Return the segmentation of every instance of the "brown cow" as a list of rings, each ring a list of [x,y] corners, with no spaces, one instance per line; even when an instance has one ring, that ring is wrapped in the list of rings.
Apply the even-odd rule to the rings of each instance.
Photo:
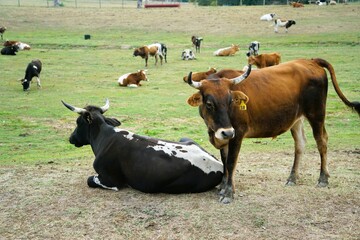
[[[196,72],[192,73],[192,81],[199,81],[205,79],[210,75],[216,73],[217,70],[216,69],[211,67],[208,71],[204,72]],[[184,76],[183,78],[184,82],[187,82],[188,76]]]
[[[3,35],[7,28],[5,26],[1,26],[0,29],[1,40],[3,40]]]
[[[277,65],[281,62],[281,55],[278,53],[270,53],[268,54],[261,54],[257,56],[249,56],[248,59],[248,64],[257,66],[257,68],[261,68]]]
[[[118,82],[119,86],[136,87],[141,86],[140,80],[141,81],[148,81],[147,77],[146,72],[145,70],[138,70],[138,72],[134,73],[128,73],[123,75],[119,77]]]
[[[192,82],[190,72],[188,84],[200,90],[188,99],[188,104],[192,106],[199,106],[199,112],[208,128],[209,140],[216,148],[220,149],[221,157],[225,167],[224,176],[221,186],[220,199],[221,203],[228,203],[233,200],[234,186],[233,177],[243,138],[272,138],[290,130],[295,142],[295,152],[294,163],[286,185],[294,185],[299,175],[298,170],[299,163],[304,154],[305,144],[305,137],[303,125],[304,119],[309,120],[321,159],[320,175],[317,186],[324,187],[328,185],[329,173],[327,167],[327,143],[328,137],[324,126],[326,107],[326,102],[328,86],[328,80],[325,68],[329,71],[334,88],[341,100],[349,107],[353,109],[360,115],[360,102],[349,102],[339,88],[332,65],[323,59],[316,59],[308,60],[300,59],[251,72],[251,64],[245,73],[238,77],[233,79],[204,80],[199,82]]]
[[[215,56],[231,56],[235,55],[236,52],[240,50],[239,45],[236,45],[232,44],[231,46],[226,48],[222,48],[217,50],[212,54]]]
[[[299,2],[291,2],[290,4],[295,8],[300,8],[305,6],[301,3]]]
[[[166,63],[167,61],[167,57],[166,59],[167,53],[167,48],[165,44],[160,43],[156,43],[150,45],[141,47],[134,50],[133,56],[139,56],[145,59],[145,67],[149,66],[148,65],[148,59],[149,55],[155,57],[155,65],[157,65],[158,60],[158,56],[160,57],[160,61],[162,66],[163,60],[164,57]]]

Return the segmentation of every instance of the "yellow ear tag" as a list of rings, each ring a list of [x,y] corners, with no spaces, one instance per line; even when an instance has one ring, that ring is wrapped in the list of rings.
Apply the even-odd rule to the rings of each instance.
[[[247,110],[247,108],[246,104],[244,100],[242,100],[240,104],[240,110]]]

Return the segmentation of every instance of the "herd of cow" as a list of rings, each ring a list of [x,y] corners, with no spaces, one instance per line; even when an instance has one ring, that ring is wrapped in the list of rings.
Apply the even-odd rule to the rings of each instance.
[[[95,158],[93,166],[98,175],[90,176],[87,182],[89,187],[116,190],[129,186],[140,191],[152,193],[156,192],[175,193],[203,192],[219,186],[220,203],[230,203],[235,195],[234,174],[243,138],[273,138],[290,130],[295,143],[294,160],[286,185],[295,185],[299,176],[299,164],[303,157],[305,148],[304,119],[309,120],[321,159],[320,175],[318,181],[318,187],[324,187],[328,185],[329,172],[327,166],[327,145],[328,137],[325,127],[326,102],[328,87],[327,71],[329,72],[332,84],[337,94],[344,104],[360,115],[360,102],[350,102],[340,90],[333,67],[330,63],[322,59],[299,59],[280,64],[281,58],[279,53],[259,54],[260,43],[256,41],[249,44],[247,56],[249,64],[243,70],[229,69],[217,70],[211,67],[207,72],[190,73],[182,79],[197,91],[188,98],[187,102],[190,106],[198,107],[200,115],[206,125],[210,143],[220,151],[221,161],[190,139],[184,138],[176,142],[139,135],[118,127],[121,123],[117,119],[104,116],[110,105],[109,100],[101,107],[89,105],[83,108],[76,107],[62,101],[63,106],[80,115],[76,121],[77,126],[69,138],[70,143],[77,147],[91,145]],[[155,65],[159,58],[161,63],[167,62],[167,48],[165,44],[157,43],[134,49],[133,56],[142,56],[147,67],[149,55],[155,57]],[[41,87],[39,75],[42,68],[41,60],[33,60],[28,64],[22,84],[24,90],[28,90],[32,77],[37,77],[38,87]],[[146,70],[140,70],[135,73],[125,74],[118,79],[119,85],[136,87],[141,85],[139,81],[147,81]],[[200,44],[204,38],[192,36],[191,40],[197,52],[200,52]],[[235,45],[213,52],[218,56],[224,50],[230,52],[239,47]],[[256,70],[252,70],[252,65],[258,66]]]

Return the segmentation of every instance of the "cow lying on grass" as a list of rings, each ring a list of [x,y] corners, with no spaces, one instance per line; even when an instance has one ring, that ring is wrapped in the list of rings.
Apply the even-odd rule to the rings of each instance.
[[[199,81],[205,79],[210,75],[215,73],[218,71],[214,68],[209,68],[209,70],[205,72],[193,72],[192,75],[192,81]],[[188,76],[184,76],[183,78],[184,82],[186,82],[187,84]]]
[[[103,114],[110,108],[108,99],[103,107],[89,106],[82,108],[75,107],[63,102],[62,103],[70,110],[79,114],[77,121],[77,127],[71,135],[69,141],[77,147],[79,147],[90,144],[95,156],[93,166],[98,175],[88,177],[88,187],[116,190],[128,186],[143,192],[150,193],[162,192],[167,193],[188,193],[203,192],[212,189],[220,183],[223,176],[223,164],[214,157],[192,141],[186,139],[180,142],[175,142],[157,139],[145,136],[138,135],[124,129],[114,128],[121,124],[117,119],[105,117]]]
[[[236,45],[232,44],[232,46],[226,48],[222,48],[217,50],[213,53],[213,55],[218,56],[231,56],[235,55],[236,52],[240,50],[239,45]]]
[[[119,77],[118,82],[119,86],[136,87],[141,86],[140,80],[141,81],[148,81],[147,75],[145,70],[138,70],[138,72],[132,73],[128,73],[123,75]]]
[[[185,49],[182,51],[181,58],[183,60],[192,60],[196,59],[194,52],[190,49]]]
[[[19,49],[18,46],[14,45],[15,46],[7,46],[1,49],[1,55],[14,55],[12,56],[16,55],[16,51],[17,53]]]
[[[276,65],[278,65],[281,61],[281,55],[278,53],[271,53],[267,54],[265,53],[257,56],[249,56],[248,59],[248,64],[254,65],[258,68],[262,68],[271,66]]]

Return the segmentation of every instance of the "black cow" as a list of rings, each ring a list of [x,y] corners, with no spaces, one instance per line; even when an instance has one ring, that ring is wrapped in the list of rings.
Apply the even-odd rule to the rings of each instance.
[[[194,48],[195,46],[196,52],[199,52],[200,54],[201,41],[204,39],[201,37],[192,36],[191,38]]]
[[[38,59],[34,59],[36,60],[32,60],[28,65],[25,72],[25,77],[22,79],[21,80],[23,87],[23,89],[24,91],[29,90],[31,81],[33,77],[37,77],[37,84],[38,88],[41,88],[40,75],[40,73],[42,69],[42,62]]]
[[[108,99],[103,107],[89,106],[82,108],[74,107],[64,102],[62,102],[67,108],[79,114],[77,121],[77,127],[71,135],[69,141],[77,147],[90,144],[95,155],[94,168],[99,175],[88,177],[88,187],[118,190],[122,187],[129,186],[140,191],[150,193],[160,192],[169,193],[181,193],[202,192],[212,189],[220,183],[223,175],[223,164],[192,141],[178,142],[174,142],[138,135],[123,129],[114,128],[122,123],[113,118],[108,118],[102,115],[109,107]]]
[[[5,46],[5,47],[1,49],[1,55],[16,55],[16,52],[18,52],[19,48],[17,45],[12,45],[14,46]]]
[[[249,50],[246,55],[248,56],[246,57],[255,56],[259,55],[260,43],[258,41],[255,41],[251,42],[248,48]]]

